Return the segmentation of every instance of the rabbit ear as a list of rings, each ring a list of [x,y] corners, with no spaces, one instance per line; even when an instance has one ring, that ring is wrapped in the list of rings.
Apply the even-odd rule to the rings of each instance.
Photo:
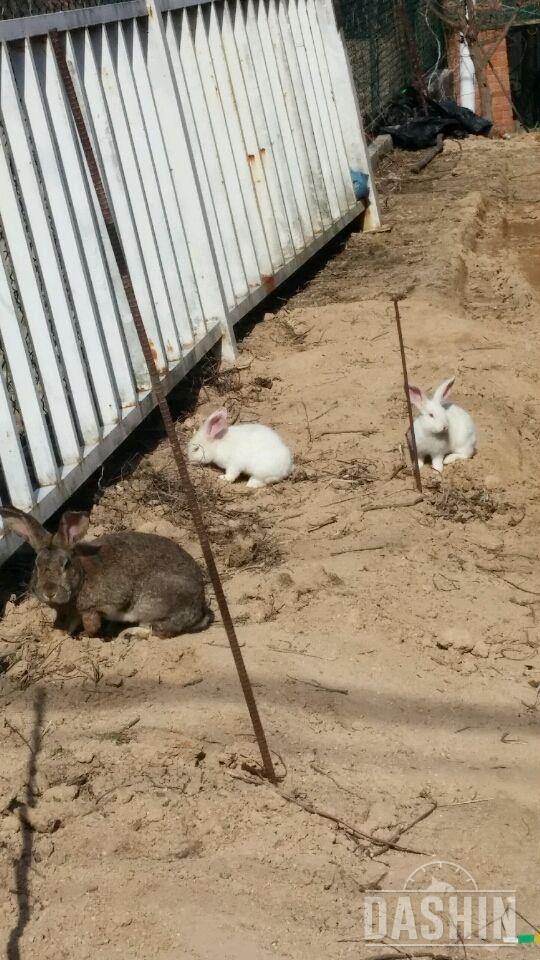
[[[36,552],[51,544],[52,537],[39,522],[30,515],[23,512],[15,508],[9,508],[5,507],[0,509],[0,515],[3,519],[6,530],[15,534],[28,542]]]
[[[65,548],[71,547],[84,536],[88,528],[89,522],[89,515],[83,512],[68,511],[62,515],[57,533],[53,536],[53,545]]]
[[[421,410],[424,406],[426,399],[426,397],[422,390],[408,383],[408,391],[411,402],[419,409]]]
[[[228,415],[227,410],[221,409],[210,415],[205,424],[205,433],[212,439],[216,439],[223,435],[223,434],[227,428],[227,419]]]
[[[91,572],[101,560],[100,555],[100,548],[98,545],[91,543],[86,543],[82,544],[78,544],[75,548],[74,553],[79,560],[85,572]]]
[[[433,399],[439,402],[446,398],[452,387],[455,381],[455,376],[442,382],[435,390],[433,395]]]

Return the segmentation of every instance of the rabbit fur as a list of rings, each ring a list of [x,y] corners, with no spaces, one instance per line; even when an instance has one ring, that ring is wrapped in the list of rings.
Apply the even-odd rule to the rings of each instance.
[[[472,458],[476,452],[477,444],[476,427],[470,414],[462,408],[446,399],[455,381],[455,376],[444,381],[435,389],[431,398],[420,389],[409,384],[408,389],[410,399],[420,412],[414,421],[414,434],[416,442],[419,466],[422,467],[429,456],[433,469],[442,473],[443,466],[459,460]],[[407,436],[410,442],[410,429]]]
[[[69,511],[63,514],[56,534],[52,535],[32,516],[14,508],[0,508],[5,528],[26,540],[37,553],[31,580],[31,589],[37,598],[57,611],[56,626],[74,634],[82,625],[89,636],[99,634],[103,620],[148,626],[156,635],[169,636],[202,630],[213,620],[206,602],[202,571],[194,559],[173,541],[157,535],[127,531],[108,534],[88,542],[81,541],[89,525],[89,516],[85,513]]]
[[[227,421],[228,415],[226,409],[220,409],[211,414],[200,428],[195,433],[188,444],[188,454],[191,462],[204,464],[213,463],[225,471],[223,479],[227,482],[234,482],[242,473],[248,476],[247,486],[251,488],[261,487],[284,480],[291,472],[293,465],[293,458],[291,452],[279,435],[272,429],[262,424],[248,423],[228,425]]]

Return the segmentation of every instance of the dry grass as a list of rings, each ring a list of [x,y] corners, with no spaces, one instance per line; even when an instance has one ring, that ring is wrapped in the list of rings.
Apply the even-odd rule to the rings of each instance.
[[[350,482],[353,487],[367,485],[374,482],[378,479],[374,472],[374,464],[369,461],[362,461],[357,459],[342,465],[338,472],[338,478]]]
[[[230,567],[253,565],[273,565],[279,557],[279,551],[264,512],[257,508],[251,497],[241,495],[240,489],[232,491],[222,487],[215,470],[207,467],[196,470],[194,478],[197,495],[209,535],[218,556]],[[174,464],[168,457],[159,456],[142,461],[134,472],[129,485],[129,502],[123,502],[119,520],[115,525],[115,529],[132,527],[134,514],[168,521],[178,528],[194,534],[193,520]],[[111,487],[99,505],[110,513],[124,492]]]
[[[135,501],[147,507],[159,507],[160,516],[179,526],[191,526],[191,516],[176,468],[172,461],[161,467],[157,467],[151,461],[143,461],[134,473],[135,487],[129,493]],[[212,527],[214,516],[221,511],[221,500],[215,482],[211,482],[210,478],[201,471],[197,473],[196,487],[199,503],[208,524]]]
[[[496,502],[491,492],[484,488],[464,490],[454,486],[437,490],[431,497],[431,502],[434,513],[440,518],[456,522],[463,523],[473,520],[479,520],[486,521],[497,512],[502,512],[506,509],[505,505]]]

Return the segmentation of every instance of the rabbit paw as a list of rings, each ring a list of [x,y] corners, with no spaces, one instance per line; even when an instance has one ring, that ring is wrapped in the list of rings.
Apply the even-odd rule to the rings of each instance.
[[[265,486],[264,481],[258,479],[251,476],[246,485],[249,488],[260,488]]]
[[[470,458],[470,455],[467,453],[459,453],[455,452],[457,453],[452,453],[448,455],[444,458],[444,464],[450,464],[457,461],[462,460],[466,460]]]
[[[235,482],[239,475],[238,473],[234,472],[227,472],[224,474],[222,474],[220,478],[222,482],[233,483]]]
[[[94,610],[82,612],[82,617],[83,629],[88,637],[94,637],[99,634],[101,627],[101,617],[100,613]]]
[[[133,625],[125,628],[119,633],[117,639],[147,639],[152,635],[152,630],[150,626],[139,626]]]

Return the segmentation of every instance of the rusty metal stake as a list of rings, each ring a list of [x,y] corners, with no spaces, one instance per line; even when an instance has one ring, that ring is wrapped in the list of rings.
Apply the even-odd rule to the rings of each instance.
[[[401,355],[404,385],[404,390],[407,404],[409,423],[409,433],[407,437],[408,441],[416,485],[419,492],[423,493],[418,460],[418,456],[414,431],[412,408],[408,388],[409,385],[404,344],[403,340],[399,307],[397,298],[393,298],[393,301]]]
[[[277,780],[269,749],[252,688],[246,668],[200,508],[175,429],[167,400],[164,393],[137,301],[119,234],[109,203],[69,68],[61,40],[57,31],[52,31],[49,35],[64,88],[100,207],[149,373],[153,393],[160,411],[207,567],[232,653],[262,759],[265,776],[273,783]]]

